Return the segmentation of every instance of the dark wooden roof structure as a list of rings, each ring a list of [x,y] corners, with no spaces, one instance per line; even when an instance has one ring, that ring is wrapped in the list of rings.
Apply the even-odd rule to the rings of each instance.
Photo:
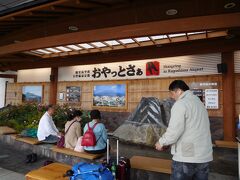
[[[212,52],[224,52],[239,49],[240,43],[239,34],[240,36],[240,0],[234,0],[149,0],[34,0],[0,0],[0,71],[47,67],[55,67],[82,64],[88,64],[123,61],[140,59]]]

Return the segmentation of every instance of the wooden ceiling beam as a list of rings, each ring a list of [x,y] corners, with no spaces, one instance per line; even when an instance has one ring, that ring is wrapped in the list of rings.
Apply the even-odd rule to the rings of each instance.
[[[0,32],[7,32],[11,31],[15,29],[18,29],[18,27],[13,27],[9,28],[5,27],[7,28],[2,28],[1,27]]]
[[[74,12],[59,11],[52,11],[44,10],[40,10],[38,11],[34,11],[33,14],[40,15],[45,15],[58,16],[56,17],[67,15],[72,15],[73,13]]]
[[[34,7],[19,11],[0,17],[0,20],[2,20],[10,18],[16,16],[22,15],[22,14],[31,12],[37,10],[43,9],[47,7],[52,7],[50,6],[61,4],[70,0],[59,0],[57,1],[56,1],[48,3]]]
[[[12,62],[10,63],[15,62],[32,62],[33,63],[36,57],[35,55],[34,57],[32,56],[34,58],[28,57],[25,58],[23,57],[16,58],[18,57],[12,57],[0,58],[0,62],[6,63],[7,62]]]
[[[83,8],[77,7],[65,6],[61,5],[57,5],[55,6],[54,6],[56,10],[61,9],[67,12],[77,12],[75,11],[80,12],[82,11],[83,12],[89,12],[90,8]]]
[[[1,23],[0,21],[0,25],[7,25],[12,26],[19,25],[26,24],[26,22],[14,22],[14,24],[10,21],[2,21]]]
[[[29,23],[25,23],[21,24],[11,24],[13,25],[9,24],[7,24],[3,25],[5,24],[0,24],[0,28],[9,27],[9,28],[14,27],[19,27],[19,25],[27,25]]]
[[[60,13],[54,15],[59,15],[59,18],[51,21],[34,24],[12,32],[7,35],[1,37],[0,45],[12,44],[15,40],[22,41],[43,37],[68,33],[73,32],[67,27],[74,26],[78,27],[79,31],[104,28],[108,27],[119,26],[148,22],[158,21],[166,19],[203,16],[207,14],[208,15],[219,14],[231,13],[240,11],[240,3],[237,3],[236,8],[231,9],[226,11],[223,7],[225,0],[196,0],[192,1],[186,0],[180,1],[174,0],[170,3],[157,0],[146,1],[138,0],[129,1],[125,0],[120,1],[118,0],[116,2],[111,0],[112,1],[107,3],[115,6],[107,9],[101,8],[94,8],[88,13],[72,13],[64,14],[62,10]],[[172,17],[168,16],[164,13],[167,9],[172,9],[170,8],[174,7],[180,11],[176,16]],[[76,7],[86,7],[83,0],[80,0]],[[60,5],[69,5],[73,6],[76,1],[71,1]],[[48,9],[49,15],[55,12],[56,10]],[[206,6],[206,4],[217,4],[220,6]],[[199,11],[194,11],[192,7],[197,7]],[[43,11],[45,12],[47,8],[38,11],[42,12]],[[36,10],[31,12],[35,14]],[[200,11],[202,8],[205,11]],[[58,13],[60,10],[58,8]]]
[[[57,57],[46,59],[42,59],[37,57],[33,58],[23,58],[21,62],[16,62],[4,67],[0,67],[0,70],[13,70],[26,69],[37,68],[52,67],[69,66],[78,65],[97,64],[104,63],[119,62],[137,60],[153,58],[158,58],[179,56],[186,55],[200,54],[225,52],[239,50],[240,48],[240,38],[227,39],[223,38],[218,38],[214,39],[209,39],[186,42],[167,44],[163,45],[159,47],[157,45],[144,47],[140,47],[129,49],[124,49],[106,52],[100,52],[88,54],[83,54],[64,57]],[[31,59],[32,62],[25,62],[26,59]]]
[[[14,18],[16,19],[14,20],[21,20],[25,21],[32,20],[48,20],[48,21],[52,19],[55,19],[56,17],[47,16],[49,17],[40,16],[18,16]]]
[[[0,78],[7,78],[14,79],[14,82],[17,82],[17,75],[13,74],[1,74],[0,72]]]
[[[53,14],[49,13],[51,14],[46,13],[42,13],[32,12],[32,15],[30,16],[35,17],[45,17],[45,18],[49,17],[52,18],[50,17],[54,18],[52,17],[57,18],[59,17],[59,14]],[[51,11],[50,10],[50,12],[51,12]]]
[[[61,45],[75,44],[87,42],[102,41],[112,39],[131,38],[143,36],[147,36],[159,34],[170,34],[184,32],[189,32],[206,30],[228,28],[240,27],[240,13],[234,13],[230,14],[226,14],[207,16],[194,17],[177,19],[160,21],[156,21],[147,23],[143,23],[121,26],[105,28],[93,30],[86,31],[82,31],[71,33],[30,40],[0,47],[0,55],[8,54],[31,50],[48,47],[53,47]]]
[[[76,0],[76,4],[79,5],[79,4],[91,6],[95,7],[93,6],[97,7],[95,6],[104,7],[109,7],[112,5],[105,3],[94,1],[89,1],[83,0],[85,1],[81,0]]]

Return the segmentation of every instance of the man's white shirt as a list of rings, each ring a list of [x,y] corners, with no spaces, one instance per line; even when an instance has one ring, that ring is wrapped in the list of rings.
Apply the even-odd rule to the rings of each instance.
[[[47,111],[41,118],[39,122],[38,128],[37,135],[39,141],[45,140],[47,136],[48,137],[50,135],[58,136],[59,131],[58,130],[55,125],[52,119],[52,116],[49,115]]]

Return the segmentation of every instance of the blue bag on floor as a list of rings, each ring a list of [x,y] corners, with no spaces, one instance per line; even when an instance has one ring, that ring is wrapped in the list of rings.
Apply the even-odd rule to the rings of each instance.
[[[101,164],[91,164],[83,162],[75,164],[72,168],[72,170],[74,173],[72,177],[70,177],[70,180],[112,180],[114,179],[112,174],[110,170],[109,170]]]
[[[20,135],[23,137],[28,137],[37,138],[37,129],[35,128],[28,128],[24,130],[23,130]]]

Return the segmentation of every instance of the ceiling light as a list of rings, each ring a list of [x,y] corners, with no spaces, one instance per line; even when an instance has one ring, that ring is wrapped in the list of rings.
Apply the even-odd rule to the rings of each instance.
[[[179,12],[175,9],[170,9],[166,11],[166,15],[173,16],[171,15],[175,15]]]
[[[66,52],[73,51],[71,49],[61,46],[60,46],[56,47],[56,48]]]
[[[152,36],[150,37],[154,40],[165,39],[168,37],[165,35],[157,35],[156,36]]]
[[[70,26],[67,28],[71,31],[78,31],[80,29],[76,26]]]
[[[100,42],[92,42],[91,44],[99,48],[104,47],[106,47],[106,45]]]
[[[89,49],[94,48],[94,47],[86,43],[82,43],[84,44],[77,44],[86,49]]]
[[[135,41],[131,39],[122,39],[118,41],[122,42],[124,44],[134,43]]]
[[[197,32],[190,32],[186,34],[189,35],[202,34],[206,32],[204,31],[201,31]]]
[[[177,37],[185,36],[187,34],[183,33],[180,33],[176,34],[169,34],[169,36],[170,38]]]
[[[141,42],[150,41],[149,37],[139,37],[134,39],[137,40],[139,42]]]
[[[75,45],[67,45],[66,47],[76,50],[81,50],[82,48]]]
[[[233,2],[231,2],[224,5],[225,10],[226,9],[230,9],[236,6],[237,5]]]
[[[115,40],[108,40],[110,41],[106,41],[104,42],[111,46],[118,45],[120,44]]]
[[[32,50],[31,52],[33,53],[40,54],[40,55],[44,54],[44,53],[37,51]]]
[[[53,48],[46,48],[46,50],[56,53],[60,53],[61,51],[58,50]]]
[[[38,49],[34,51],[36,51],[44,54],[49,54],[53,53],[42,49]]]

